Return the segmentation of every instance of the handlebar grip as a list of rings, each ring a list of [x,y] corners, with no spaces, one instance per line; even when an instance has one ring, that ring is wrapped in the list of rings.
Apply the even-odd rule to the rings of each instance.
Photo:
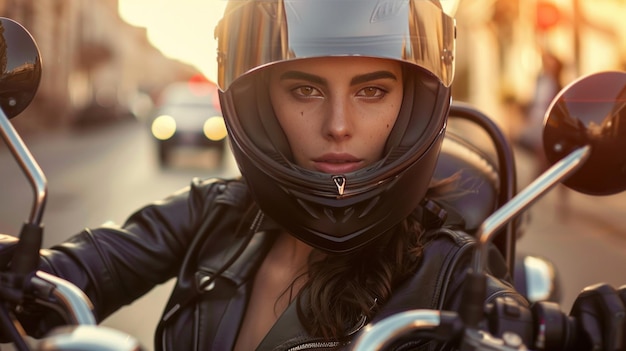
[[[38,267],[40,258],[39,254],[42,244],[43,232],[43,228],[38,225],[30,223],[24,223],[21,230],[20,236],[13,259],[11,263],[11,268],[14,273],[24,276],[28,276],[34,273]]]
[[[564,350],[572,350],[578,343],[577,337],[578,335],[575,318],[569,316],[562,312],[559,305],[552,302],[543,301],[533,304],[531,309],[533,314],[534,324],[536,327],[534,341],[535,339],[535,348],[543,350],[553,350],[557,351]]]

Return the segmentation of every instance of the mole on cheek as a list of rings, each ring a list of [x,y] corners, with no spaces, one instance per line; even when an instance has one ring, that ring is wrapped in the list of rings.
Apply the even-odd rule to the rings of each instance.
[[[304,116],[304,112],[302,111],[300,112],[301,116]]]

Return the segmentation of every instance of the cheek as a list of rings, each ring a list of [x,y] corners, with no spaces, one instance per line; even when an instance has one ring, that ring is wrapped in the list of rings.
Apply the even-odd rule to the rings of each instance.
[[[312,129],[306,126],[307,118],[309,113],[294,106],[292,107],[287,104],[281,104],[279,108],[275,108],[275,112],[277,120],[285,135],[293,156],[294,156],[296,163],[300,164],[301,159],[305,153],[307,145],[311,142],[310,138],[312,134],[310,131]]]
[[[383,150],[389,136],[395,124],[399,110],[395,105],[388,105],[386,108],[379,111],[380,112],[375,119],[379,122],[370,125],[370,138],[371,145],[375,148],[377,153],[382,153]]]
[[[306,120],[306,113],[303,111],[298,111],[297,109],[283,108],[275,111],[278,122],[288,139],[291,143],[299,138],[303,135],[307,135],[302,131],[307,129],[302,127]]]
[[[399,111],[399,107],[395,107],[398,105],[390,105],[389,107],[379,112],[381,112],[378,119],[380,123],[378,127],[381,134],[384,134],[385,138],[388,136],[394,126],[398,116]]]
[[[291,104],[289,95],[281,94],[282,90],[276,86],[270,89],[270,95],[272,106],[274,106],[274,112],[279,125],[283,131],[285,135],[295,162],[302,166],[307,144],[312,133],[306,131],[312,130],[303,125],[308,121],[311,113],[302,109],[298,104]]]

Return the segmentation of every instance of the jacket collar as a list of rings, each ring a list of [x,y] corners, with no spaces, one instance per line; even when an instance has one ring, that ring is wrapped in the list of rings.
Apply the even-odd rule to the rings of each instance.
[[[319,337],[312,337],[307,333],[298,316],[297,307],[298,302],[294,299],[283,313],[265,337],[255,351],[278,351],[299,350],[338,349],[336,348],[344,343],[337,341],[329,341]],[[346,337],[352,336],[364,327],[367,321],[365,318],[362,318],[347,329]],[[309,290],[303,290],[301,294],[307,294]]]
[[[240,253],[232,264],[224,271],[219,275],[223,278],[231,280],[236,286],[240,286],[254,275],[262,260],[266,255],[272,244],[280,227],[274,222],[259,212],[251,225],[255,232],[247,245],[246,243],[248,239],[247,235],[238,236],[231,240],[216,240],[208,244],[203,251],[203,256],[200,260],[198,267],[200,271],[209,274],[213,274],[223,269],[224,264],[236,255],[237,251],[241,249],[242,245],[246,245],[245,249]]]

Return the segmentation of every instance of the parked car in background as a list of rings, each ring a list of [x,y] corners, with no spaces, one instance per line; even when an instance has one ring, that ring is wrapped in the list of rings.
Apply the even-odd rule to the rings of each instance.
[[[173,83],[164,89],[158,100],[154,116],[151,122],[151,132],[157,142],[159,161],[164,168],[171,162],[172,155],[176,148],[184,146],[213,148],[218,154],[218,163],[222,162],[226,145],[227,134],[220,107],[216,85],[209,82],[198,82],[191,81]]]

